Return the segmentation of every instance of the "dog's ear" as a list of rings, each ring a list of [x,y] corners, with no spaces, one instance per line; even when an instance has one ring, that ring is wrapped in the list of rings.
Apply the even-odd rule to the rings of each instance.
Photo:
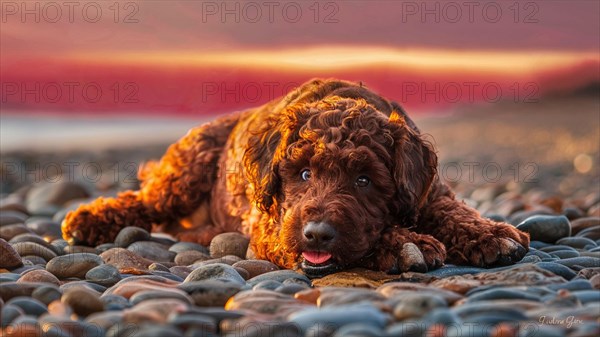
[[[408,123],[403,112],[393,110],[389,118],[389,124],[395,128],[394,161],[394,179],[396,183],[403,208],[408,207],[415,211],[422,207],[426,200],[432,185],[437,177],[437,156],[431,143],[423,138],[415,127]]]
[[[302,122],[298,120],[303,118],[301,108],[292,105],[266,118],[260,118],[254,121],[249,129],[250,134],[247,147],[243,158],[246,175],[254,190],[254,196],[255,206],[261,211],[277,216],[277,204],[281,189],[282,182],[279,173],[279,165],[285,157],[288,145],[298,138],[298,125]]]
[[[281,186],[281,180],[278,174],[278,166],[281,159],[277,153],[282,137],[280,130],[275,127],[261,127],[258,132],[250,136],[247,148],[244,155],[244,165],[247,176],[254,190],[254,194],[255,206],[263,212],[269,212],[272,207],[276,206],[276,195]]]

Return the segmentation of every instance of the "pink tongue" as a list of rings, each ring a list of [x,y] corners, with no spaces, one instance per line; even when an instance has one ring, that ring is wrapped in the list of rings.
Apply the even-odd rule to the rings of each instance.
[[[315,264],[319,264],[323,263],[327,261],[331,258],[331,254],[323,252],[303,252],[302,254],[305,259],[309,262]]]

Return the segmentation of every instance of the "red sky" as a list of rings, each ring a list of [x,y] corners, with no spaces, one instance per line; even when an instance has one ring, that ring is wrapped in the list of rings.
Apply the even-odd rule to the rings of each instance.
[[[600,21],[600,2],[593,0],[483,1],[322,1],[156,1],[120,1],[117,9],[112,1],[80,1],[72,5],[66,1],[5,1],[1,2],[0,58],[2,89],[2,111],[116,112],[207,113],[243,108],[261,103],[312,77],[336,77],[358,80],[414,109],[430,110],[441,109],[455,103],[469,103],[473,100],[493,102],[497,91],[501,90],[501,98],[521,101],[557,90],[567,90],[599,79]]]

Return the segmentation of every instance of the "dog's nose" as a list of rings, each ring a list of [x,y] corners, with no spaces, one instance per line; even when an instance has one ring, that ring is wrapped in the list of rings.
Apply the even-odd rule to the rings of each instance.
[[[305,226],[303,230],[303,234],[309,243],[318,245],[325,244],[331,241],[335,238],[336,232],[334,228],[330,225],[324,222],[308,222]]]

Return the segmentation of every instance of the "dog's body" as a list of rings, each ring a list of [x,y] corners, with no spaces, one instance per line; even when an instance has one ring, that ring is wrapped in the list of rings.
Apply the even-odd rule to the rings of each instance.
[[[160,162],[147,164],[140,170],[141,190],[124,192],[114,199],[99,199],[68,214],[63,224],[64,237],[74,242],[96,244],[111,241],[124,226],[135,226],[168,232],[182,240],[208,244],[213,237],[222,232],[239,231],[250,236],[252,250],[257,258],[267,259],[285,268],[300,268],[310,276],[320,276],[340,269],[357,266],[390,272],[413,270],[423,271],[439,267],[447,258],[451,263],[487,266],[513,263],[523,257],[529,244],[529,237],[508,224],[491,222],[455,199],[453,194],[436,174],[437,156],[429,143],[423,140],[417,128],[401,108],[359,85],[347,82],[315,80],[307,83],[292,93],[258,108],[225,117],[193,129],[169,149]]]

